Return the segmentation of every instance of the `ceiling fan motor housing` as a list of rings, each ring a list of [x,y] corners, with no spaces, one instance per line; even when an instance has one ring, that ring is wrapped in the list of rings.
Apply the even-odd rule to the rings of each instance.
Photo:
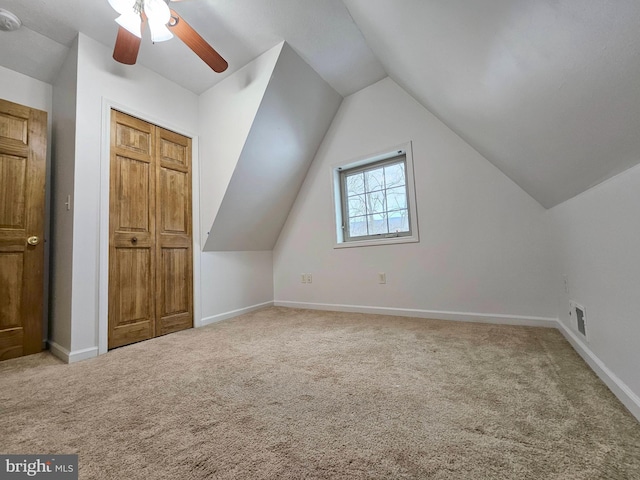
[[[22,24],[19,18],[14,14],[4,9],[0,9],[0,30],[5,31],[12,31],[16,30],[21,27]]]

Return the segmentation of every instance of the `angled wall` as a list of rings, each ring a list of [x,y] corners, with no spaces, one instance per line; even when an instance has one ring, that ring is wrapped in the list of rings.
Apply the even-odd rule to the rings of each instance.
[[[640,236],[640,217],[637,212],[640,201],[640,166],[636,166],[581,194],[549,210],[554,223],[556,239],[556,275],[554,284],[560,297],[559,317],[564,333],[578,351],[634,415],[640,420],[640,376],[638,369],[640,362],[640,313],[640,258],[637,240]],[[571,300],[586,308],[586,338],[578,332],[575,316],[569,316]],[[567,283],[565,287],[562,275],[566,275]]]
[[[199,122],[201,137],[200,155],[202,160],[201,169],[201,239],[203,246],[207,239],[207,233],[212,225],[248,137],[251,128],[274,70],[284,43],[280,43],[257,58],[204,93],[199,98]]]
[[[281,49],[272,75],[228,185],[205,244],[204,251],[271,251],[274,246],[315,154],[343,98],[331,87],[285,43],[280,45]],[[210,187],[203,185],[203,190]]]
[[[283,47],[281,42],[204,93],[199,98],[199,119],[201,168],[200,173],[201,245],[205,244],[209,230],[219,209],[241,154]],[[262,306],[271,304],[273,300],[272,252],[213,252],[203,251],[200,258],[201,266],[201,326]]]

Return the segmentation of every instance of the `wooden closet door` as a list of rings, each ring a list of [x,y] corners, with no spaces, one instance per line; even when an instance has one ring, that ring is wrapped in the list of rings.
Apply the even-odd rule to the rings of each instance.
[[[191,156],[191,139],[112,110],[111,130],[109,289],[109,349],[192,327],[193,323]]]
[[[156,336],[192,327],[193,322],[192,247],[191,154],[191,139],[167,130],[157,127],[156,157],[158,161],[157,176],[157,245],[156,252],[158,265],[157,273]]]
[[[43,304],[44,229],[46,150],[47,141],[46,137],[47,113],[0,99],[0,360],[41,352],[43,335],[42,326]]]
[[[109,332],[108,347],[112,348],[151,338],[155,335],[155,279],[156,263],[155,258],[156,236],[156,187],[154,126],[120,112],[111,111],[110,191],[109,266]]]

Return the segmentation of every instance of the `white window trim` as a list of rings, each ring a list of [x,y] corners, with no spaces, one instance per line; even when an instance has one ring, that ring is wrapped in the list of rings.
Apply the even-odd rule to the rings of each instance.
[[[374,153],[337,164],[331,166],[331,179],[333,186],[333,198],[335,225],[335,239],[334,248],[349,248],[419,242],[418,215],[416,201],[412,146],[411,141]],[[411,235],[396,237],[382,237],[373,239],[344,241],[343,220],[341,197],[342,195],[340,177],[340,171],[395,157],[402,154],[406,155],[406,169],[407,199],[409,206]]]

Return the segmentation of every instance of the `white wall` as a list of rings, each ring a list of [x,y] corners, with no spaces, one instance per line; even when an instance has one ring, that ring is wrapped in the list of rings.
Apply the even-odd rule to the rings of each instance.
[[[52,111],[53,107],[53,87],[49,84],[0,66],[0,98],[16,103],[47,112],[47,132],[46,183],[44,229],[44,236],[45,240],[44,249],[45,260],[44,277],[43,339],[48,338],[48,307],[50,240],[50,225],[51,219],[49,213],[51,190],[52,129],[53,119]]]
[[[214,219],[217,214],[272,74],[283,45],[280,43],[200,96],[199,101],[199,126],[202,138],[200,151],[201,161],[200,199],[202,228],[201,237],[203,246]],[[273,302],[273,285],[272,252],[257,252],[201,252],[202,325],[224,319],[233,314]]]
[[[108,236],[108,222],[101,227],[101,213],[108,211],[107,197],[100,197],[109,184],[104,174],[108,169],[102,161],[105,151],[102,143],[103,120],[108,118],[108,112],[103,111],[106,102],[120,105],[128,112],[178,132],[197,135],[198,127],[197,121],[198,115],[197,96],[141,66],[125,66],[114,62],[108,48],[84,35],[79,33],[77,108],[75,167],[73,239],[72,329],[71,350],[80,358],[84,355],[93,355],[98,343],[98,328],[99,308],[105,308],[104,302],[99,304],[99,297],[106,301],[106,271],[98,269],[105,249],[100,246]],[[193,157],[194,183],[197,183],[198,161],[196,137]],[[194,221],[194,238],[198,238],[197,225]]]
[[[471,320],[504,314],[503,321],[548,322],[557,315],[551,283],[553,276],[549,225],[542,207],[419,104],[391,80],[387,78],[345,99],[313,163],[274,251],[274,284],[276,304],[325,306],[331,304],[394,308],[412,314]],[[332,199],[331,166],[409,141],[413,141],[413,152],[420,237],[420,243],[334,249],[335,226]],[[301,272],[313,273],[313,283],[305,285],[300,282]],[[378,285],[377,272],[387,272],[387,285]]]
[[[640,165],[617,176],[550,210],[557,236],[556,255],[558,262],[555,285],[560,298],[559,320],[580,339],[574,319],[569,317],[569,300],[575,301],[586,308],[588,343],[583,341],[585,350],[578,344],[579,352],[593,355],[586,357],[598,373],[602,373],[597,362],[604,364],[609,379],[602,377],[617,394],[621,389],[635,405],[618,395],[640,419],[640,256],[637,251],[640,237]],[[569,293],[565,292],[561,274],[568,275]],[[619,385],[611,385],[611,378]],[[625,391],[625,383],[630,391]]]
[[[202,325],[219,321],[256,308],[272,304],[273,300],[273,260],[271,251],[250,251],[246,252],[201,252]]]
[[[201,242],[205,244],[209,230],[216,216],[248,136],[284,43],[280,43],[202,94],[199,99],[199,122],[202,134],[201,149],[201,193],[202,197],[201,208],[201,221],[202,225]]]
[[[6,100],[28,106],[36,109],[43,110],[49,113],[49,122],[51,122],[52,102],[52,85],[46,83],[16,72],[4,67],[0,66],[0,97]]]
[[[308,65],[288,44],[284,43],[274,69],[234,171],[212,225],[204,249],[208,251],[271,251],[275,244],[319,146],[323,139],[342,100],[341,96]],[[213,141],[219,141],[218,135],[213,131]]]
[[[58,355],[74,361],[93,356],[106,348],[108,213],[108,136],[109,107],[113,106],[133,115],[193,137],[194,257],[195,296],[194,313],[196,326],[221,319],[232,312],[271,302],[273,298],[272,252],[240,252],[222,257],[211,254],[201,260],[200,253],[200,198],[199,97],[143,67],[120,65],[113,61],[110,49],[80,33],[56,82],[55,99],[59,109],[56,140],[59,165],[54,209],[58,214],[56,283],[53,287],[54,325],[52,338],[54,350]],[[72,210],[67,213],[63,203],[69,193],[72,197]],[[220,105],[213,100],[209,106],[213,111]],[[205,135],[210,135],[207,124],[203,122]],[[210,191],[209,183],[203,182],[205,190]]]
[[[71,348],[71,313],[73,238],[73,203],[67,210],[67,196],[73,194],[76,140],[76,108],[78,43],[76,39],[71,47],[54,84],[53,93],[54,113],[52,183],[52,194],[51,213],[52,217],[51,294],[51,329],[49,337],[50,346],[56,352],[61,349],[68,352]]]

